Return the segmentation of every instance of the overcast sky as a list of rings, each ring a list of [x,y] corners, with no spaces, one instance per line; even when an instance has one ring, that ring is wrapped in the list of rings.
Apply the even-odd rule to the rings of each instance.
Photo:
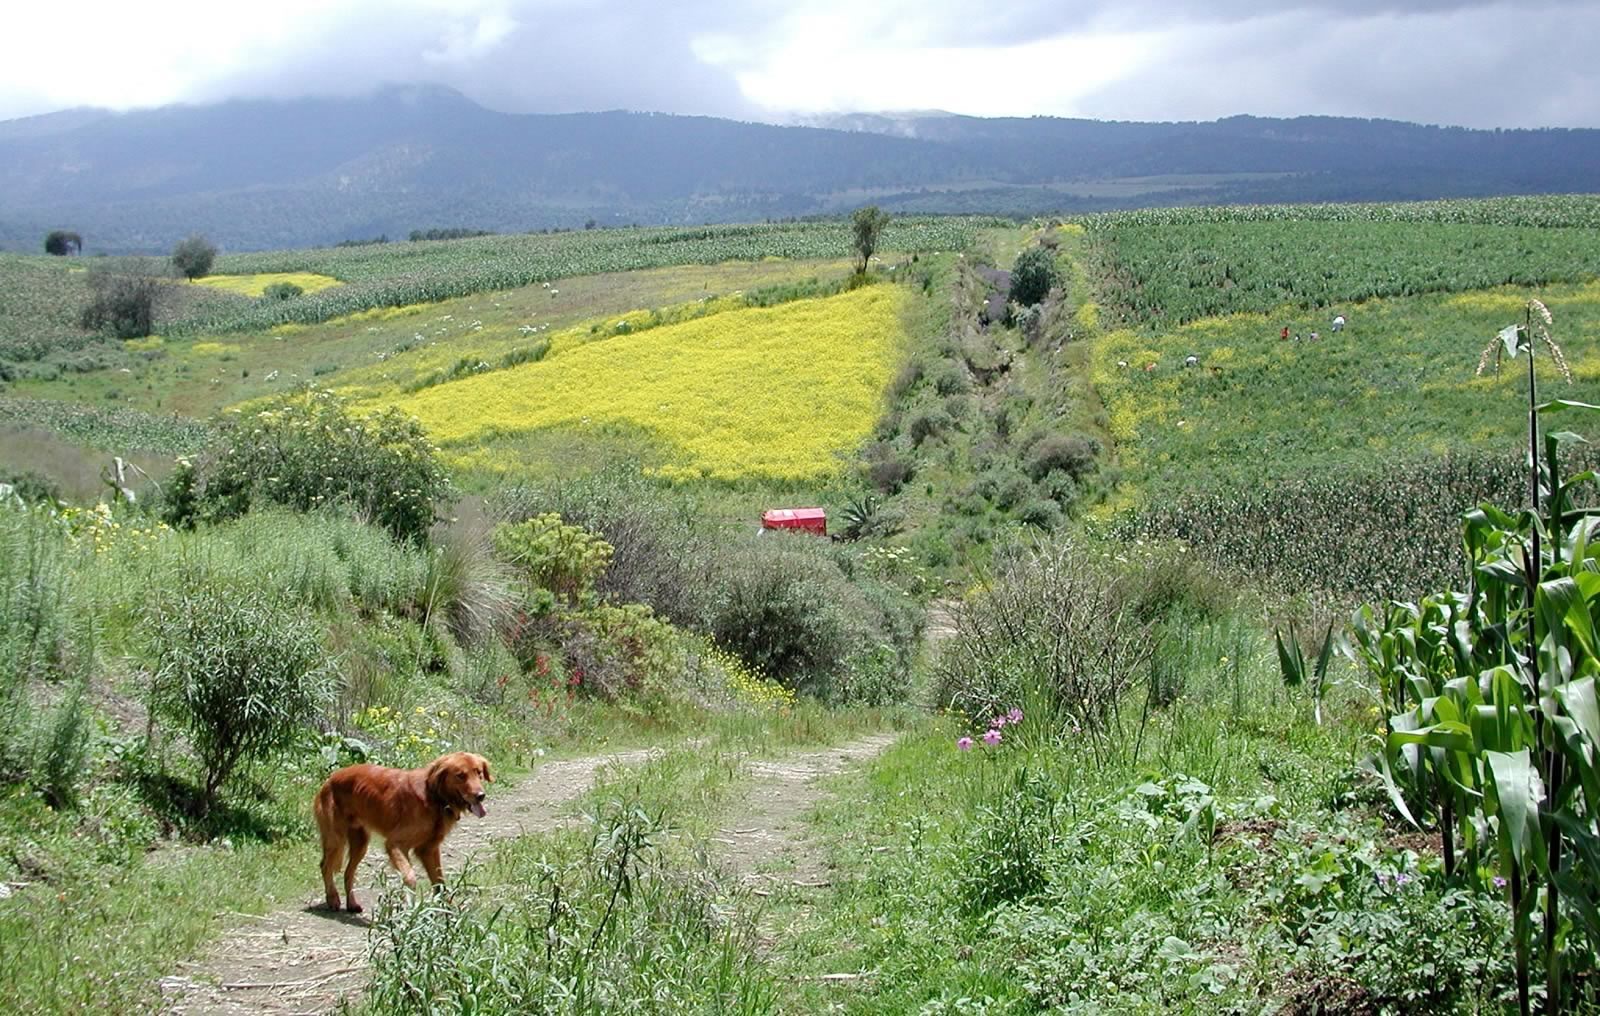
[[[1600,1],[1480,3],[1469,0],[1333,0],[1269,3],[1252,0],[791,0],[276,0],[269,4],[206,0],[47,0],[10,5],[0,39],[0,120],[84,104],[120,108],[231,98],[362,92],[388,82],[435,82],[454,86],[485,105],[516,113],[625,108],[780,120],[790,113],[932,109],[979,115],[1052,115],[1149,120],[1211,119],[1241,113],[1264,115],[1335,114],[1474,126],[1600,126]]]

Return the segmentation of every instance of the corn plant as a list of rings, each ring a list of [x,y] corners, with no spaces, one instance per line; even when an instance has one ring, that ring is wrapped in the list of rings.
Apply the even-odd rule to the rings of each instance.
[[[1349,653],[1375,680],[1388,717],[1383,750],[1375,762],[1401,815],[1416,823],[1413,807],[1434,809],[1444,842],[1446,871],[1462,876],[1493,862],[1510,897],[1520,1010],[1531,1012],[1530,971],[1538,948],[1546,975],[1544,1009],[1560,1012],[1572,980],[1562,975],[1565,958],[1585,955],[1573,944],[1580,929],[1592,944],[1600,941],[1600,717],[1595,683],[1600,667],[1600,512],[1574,507],[1576,491],[1596,483],[1595,473],[1561,474],[1562,450],[1583,439],[1570,432],[1542,433],[1541,419],[1600,407],[1565,400],[1539,404],[1531,360],[1538,340],[1566,373],[1559,349],[1549,337],[1550,313],[1532,300],[1525,323],[1502,330],[1479,364],[1528,354],[1529,505],[1514,514],[1485,504],[1466,515],[1462,541],[1470,562],[1469,588],[1379,610],[1363,606],[1353,621]],[[1543,936],[1533,927],[1542,892]]]

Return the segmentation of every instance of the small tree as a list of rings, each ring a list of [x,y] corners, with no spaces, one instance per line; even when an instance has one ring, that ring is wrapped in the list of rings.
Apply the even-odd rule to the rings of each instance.
[[[1053,287],[1060,286],[1061,276],[1054,252],[1042,246],[1036,246],[1028,249],[1019,256],[1012,271],[1010,296],[1013,301],[1025,307],[1031,307],[1043,301]]]
[[[199,234],[194,234],[177,244],[171,257],[172,264],[179,273],[191,280],[201,277],[209,273],[218,252],[216,247]]]
[[[261,297],[268,301],[279,301],[288,300],[304,294],[303,288],[292,282],[282,281],[265,286]]]
[[[56,230],[49,233],[44,242],[44,248],[47,254],[57,256],[65,256],[71,254],[81,253],[82,245],[82,237],[75,232],[60,230]]]
[[[131,262],[103,270],[92,271],[89,276],[90,297],[81,314],[80,323],[86,329],[109,332],[119,339],[140,338],[151,334],[154,318],[162,292],[160,283],[147,263]]]
[[[242,762],[265,760],[291,745],[332,692],[333,667],[317,626],[309,617],[259,589],[218,586],[196,576],[175,585],[175,596],[161,601],[148,612],[150,646],[156,667],[148,696],[151,712],[183,729],[203,769],[201,813],[209,812],[217,793]]]
[[[860,258],[858,272],[865,273],[869,262],[875,251],[882,231],[889,221],[889,215],[875,206],[866,206],[856,211],[852,216],[853,246]]]

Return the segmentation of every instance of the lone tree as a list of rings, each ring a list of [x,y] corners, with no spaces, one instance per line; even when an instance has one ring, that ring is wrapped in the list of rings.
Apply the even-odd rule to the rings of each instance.
[[[76,232],[61,230],[54,230],[48,234],[44,242],[44,248],[47,254],[57,256],[64,256],[81,252],[82,244],[82,237]]]
[[[852,215],[852,224],[854,236],[853,245],[860,258],[858,273],[865,273],[870,259],[875,251],[882,231],[889,221],[889,216],[874,205],[860,208]]]
[[[1031,307],[1039,303],[1049,294],[1050,290],[1062,282],[1054,251],[1042,246],[1036,246],[1028,249],[1019,256],[1012,271],[1010,294],[1012,300],[1025,307]]]
[[[217,248],[201,235],[193,234],[175,246],[171,259],[173,265],[179,273],[192,280],[208,274],[217,254]]]

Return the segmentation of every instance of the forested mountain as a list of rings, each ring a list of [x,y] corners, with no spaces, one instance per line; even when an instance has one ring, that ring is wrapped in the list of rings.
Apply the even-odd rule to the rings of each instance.
[[[833,117],[805,126],[778,126],[701,117],[619,112],[518,116],[489,110],[444,87],[405,85],[364,97],[235,102],[124,113],[81,109],[0,123],[0,246],[35,251],[49,228],[82,232],[88,251],[164,250],[185,233],[200,231],[232,250],[326,243],[456,225],[505,231],[602,225],[748,220],[833,213],[870,200],[898,211],[1028,213],[1223,201],[1372,200],[1600,189],[1600,130],[1483,131],[1330,117],[1283,119],[1236,117],[1210,123],[1133,123],[1044,118],[983,119],[935,113]]]

